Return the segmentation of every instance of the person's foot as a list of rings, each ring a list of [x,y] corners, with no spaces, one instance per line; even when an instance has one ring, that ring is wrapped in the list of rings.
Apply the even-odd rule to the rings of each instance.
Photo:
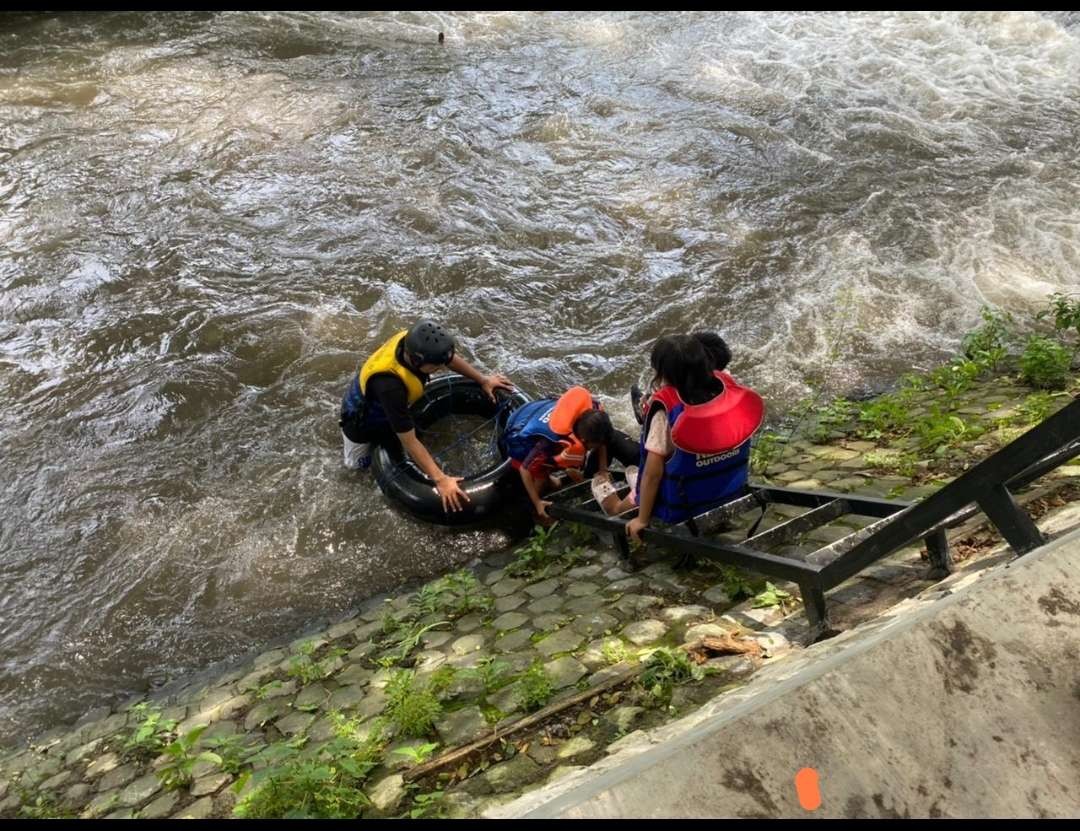
[[[343,462],[345,467],[352,470],[366,470],[370,467],[372,460],[371,443],[356,443],[351,441],[343,434]]]
[[[597,474],[591,481],[590,486],[591,494],[596,502],[606,514],[611,514],[619,501],[618,491],[609,474]]]
[[[644,420],[644,416],[642,412],[642,405],[643,391],[636,385],[632,385],[630,389],[630,395],[633,411],[635,418],[639,424],[643,424]]]

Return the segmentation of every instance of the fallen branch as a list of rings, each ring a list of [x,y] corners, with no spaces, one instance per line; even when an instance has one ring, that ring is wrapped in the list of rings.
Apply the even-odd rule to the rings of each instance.
[[[403,779],[407,782],[414,782],[440,769],[451,765],[483,749],[512,734],[533,726],[562,711],[598,695],[637,677],[646,667],[640,663],[587,690],[543,708],[532,715],[526,716],[502,728],[496,728],[489,734],[469,744],[449,751],[426,763],[410,769],[403,774]]]
[[[760,643],[754,640],[742,640],[728,634],[721,636],[707,636],[696,642],[684,647],[693,661],[699,664],[704,663],[713,655],[748,654],[755,666],[759,666],[763,657],[763,649]]]
[[[513,734],[536,725],[563,711],[634,679],[648,667],[645,663],[640,663],[589,689],[547,706],[531,715],[523,717],[502,728],[496,728],[489,734],[471,743],[448,751],[428,762],[408,770],[402,775],[405,782],[415,782],[445,767],[451,766],[468,757]],[[709,637],[677,647],[694,657],[696,650],[705,649],[718,654],[750,654],[756,666],[760,665],[762,654],[762,646],[754,640],[743,640],[730,635],[719,637]]]

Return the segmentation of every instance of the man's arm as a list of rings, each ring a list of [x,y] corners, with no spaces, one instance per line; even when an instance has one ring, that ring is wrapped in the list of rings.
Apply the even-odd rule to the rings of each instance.
[[[406,432],[397,434],[408,454],[428,477],[432,479],[443,503],[444,511],[460,511],[464,506],[464,502],[470,501],[469,496],[460,487],[461,478],[448,476],[441,469],[412,429]]]
[[[479,384],[493,401],[495,389],[513,390],[513,384],[508,378],[500,374],[485,375],[474,368],[459,355],[455,354],[454,358],[447,364],[448,368],[461,375]]]
[[[414,422],[409,411],[407,393],[404,384],[396,376],[380,376],[372,377],[368,384],[369,391],[378,401],[386,415],[389,424],[409,455],[434,482],[443,504],[444,510],[461,510],[463,503],[469,501],[469,496],[459,487],[460,478],[446,476],[416,435]]]

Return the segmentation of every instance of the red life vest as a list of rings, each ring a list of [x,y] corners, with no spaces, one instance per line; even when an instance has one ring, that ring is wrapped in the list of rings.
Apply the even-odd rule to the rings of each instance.
[[[680,522],[711,509],[741,494],[747,483],[749,468],[749,440],[764,421],[764,402],[756,392],[737,383],[728,372],[715,372],[715,376],[723,383],[723,391],[708,402],[697,405],[685,404],[673,386],[665,386],[655,392],[645,405],[645,415],[640,444],[640,457],[643,470],[646,458],[645,442],[652,418],[661,405],[666,413],[675,451],[666,461],[653,513],[668,523]],[[640,505],[640,486],[644,476],[638,479],[638,499]]]

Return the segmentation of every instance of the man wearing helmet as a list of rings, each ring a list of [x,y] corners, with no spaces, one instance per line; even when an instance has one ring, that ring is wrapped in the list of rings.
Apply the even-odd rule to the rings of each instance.
[[[412,459],[434,481],[445,511],[460,511],[469,497],[459,486],[461,479],[444,473],[418,438],[409,409],[421,396],[430,375],[444,366],[478,383],[493,400],[496,389],[513,389],[510,380],[501,375],[484,375],[455,353],[454,339],[442,325],[429,320],[420,320],[408,330],[397,333],[387,341],[364,362],[352,380],[342,402],[340,421],[344,445],[344,464],[351,469],[365,469],[371,462],[371,445],[401,443]]]

